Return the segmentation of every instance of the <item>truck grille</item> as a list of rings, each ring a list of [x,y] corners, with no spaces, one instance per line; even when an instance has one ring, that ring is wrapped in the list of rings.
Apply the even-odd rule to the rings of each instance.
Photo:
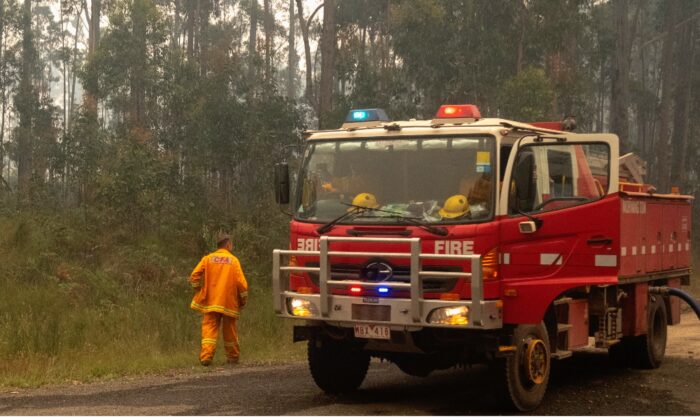
[[[331,264],[331,280],[346,280],[350,281],[357,280],[364,280],[361,274],[364,264]],[[439,293],[452,291],[460,277],[437,278],[423,277],[423,291]],[[410,266],[393,266],[393,277],[388,281],[397,282],[410,283]],[[450,272],[462,272],[462,268],[458,266],[448,266],[426,265],[421,268],[425,271]],[[310,278],[313,283],[318,286],[319,282],[319,275],[316,273],[309,273]],[[318,262],[309,262],[305,264],[308,267],[319,267]]]

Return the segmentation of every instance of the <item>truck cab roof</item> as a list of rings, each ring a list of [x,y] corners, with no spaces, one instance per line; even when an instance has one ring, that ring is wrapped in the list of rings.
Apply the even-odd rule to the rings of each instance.
[[[525,133],[539,133],[557,135],[567,135],[566,131],[553,130],[539,127],[526,123],[497,118],[482,118],[468,123],[460,122],[448,123],[443,120],[410,120],[382,122],[374,121],[369,122],[365,125],[361,123],[336,129],[324,130],[308,130],[303,133],[308,141],[362,138],[441,135],[476,134],[492,134],[503,137],[513,131],[521,131]]]

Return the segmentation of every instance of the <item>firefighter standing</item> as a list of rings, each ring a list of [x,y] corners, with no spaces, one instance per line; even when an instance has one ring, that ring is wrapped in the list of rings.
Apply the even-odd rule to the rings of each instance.
[[[207,366],[211,364],[215,351],[220,325],[223,331],[224,345],[227,355],[227,361],[232,364],[238,362],[240,353],[237,330],[237,321],[239,317],[239,311],[247,304],[247,283],[238,259],[231,253],[232,243],[230,236],[221,234],[218,239],[216,251],[202,258],[193,271],[188,282],[197,291],[189,307],[203,313],[201,350],[199,358],[202,365]]]

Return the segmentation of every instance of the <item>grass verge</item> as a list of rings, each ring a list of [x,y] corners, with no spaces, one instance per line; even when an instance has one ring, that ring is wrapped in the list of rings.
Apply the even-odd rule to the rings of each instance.
[[[113,232],[101,236],[74,227],[80,225],[69,218],[24,218],[0,216],[0,266],[4,268],[0,281],[0,387],[29,387],[62,382],[88,382],[99,379],[161,372],[176,368],[198,366],[201,314],[188,308],[192,292],[186,280],[189,272],[201,256],[201,252],[175,247],[173,239],[141,238],[130,240],[116,237]],[[303,345],[292,345],[291,323],[274,317],[271,302],[269,271],[261,250],[241,247],[241,259],[250,284],[250,303],[242,313],[239,329],[243,363],[270,363],[300,360],[304,354]],[[223,363],[225,357],[221,340],[215,363]]]

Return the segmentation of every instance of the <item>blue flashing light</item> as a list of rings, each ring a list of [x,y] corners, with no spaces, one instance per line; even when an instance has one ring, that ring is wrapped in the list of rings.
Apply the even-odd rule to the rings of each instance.
[[[377,289],[379,294],[388,294],[390,291],[391,290],[387,287],[380,287]]]
[[[353,111],[352,114],[352,119],[355,121],[361,121],[366,119],[368,115],[366,111]]]
[[[372,121],[390,121],[389,117],[383,109],[375,108],[370,109],[361,109],[351,110],[348,114],[345,121],[347,123],[354,123]]]

